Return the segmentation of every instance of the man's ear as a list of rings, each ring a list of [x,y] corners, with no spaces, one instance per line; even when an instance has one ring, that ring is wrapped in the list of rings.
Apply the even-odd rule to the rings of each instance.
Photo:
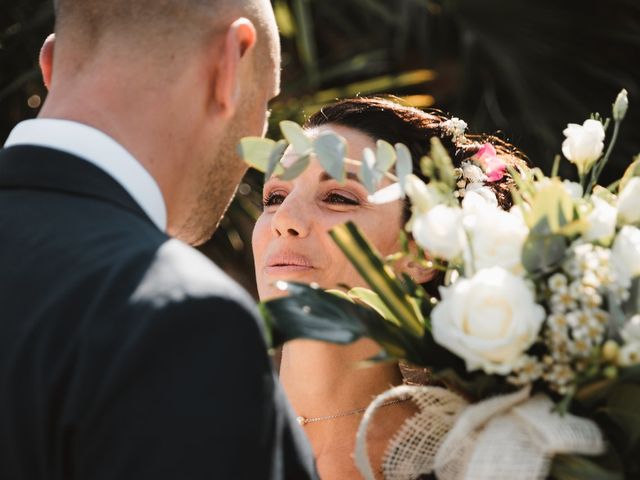
[[[216,70],[214,90],[214,100],[217,111],[227,118],[233,116],[240,93],[239,88],[239,82],[241,73],[241,60],[256,43],[257,35],[255,27],[251,21],[245,18],[239,18],[230,25],[225,35]]]
[[[55,34],[51,33],[45,40],[39,54],[39,63],[44,83],[46,88],[49,89],[51,82],[53,71],[53,61],[55,42]]]

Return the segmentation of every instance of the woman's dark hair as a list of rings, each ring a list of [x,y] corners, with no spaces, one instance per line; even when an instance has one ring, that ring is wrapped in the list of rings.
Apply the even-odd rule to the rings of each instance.
[[[355,129],[366,134],[375,140],[384,140],[391,144],[402,143],[410,150],[414,164],[413,173],[426,181],[420,167],[420,159],[429,154],[431,137],[438,137],[451,157],[455,167],[459,167],[463,161],[473,156],[487,141],[495,147],[498,157],[508,165],[520,169],[528,167],[526,157],[513,146],[491,135],[465,135],[455,140],[445,125],[446,121],[451,119],[436,111],[427,112],[386,99],[377,97],[357,97],[339,101],[324,107],[306,120],[304,127],[309,129],[332,124]],[[487,184],[494,192],[501,208],[507,210],[513,205],[510,190],[514,183],[508,174],[501,180]]]

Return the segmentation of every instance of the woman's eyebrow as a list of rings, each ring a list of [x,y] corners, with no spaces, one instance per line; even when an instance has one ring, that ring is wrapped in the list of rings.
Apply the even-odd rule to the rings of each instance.
[[[320,174],[319,181],[321,182],[326,181],[333,180],[333,176],[332,178],[327,172],[323,172]],[[359,180],[357,174],[353,172],[346,172],[346,179],[351,180],[359,182]]]

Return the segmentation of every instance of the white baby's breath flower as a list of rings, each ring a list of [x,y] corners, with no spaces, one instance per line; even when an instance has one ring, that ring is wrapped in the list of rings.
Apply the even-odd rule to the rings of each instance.
[[[595,241],[608,239],[614,235],[618,212],[616,208],[601,198],[592,196],[593,208],[587,218],[588,227],[583,237],[585,241]]]
[[[604,147],[605,130],[601,122],[593,119],[584,121],[583,125],[573,124],[569,124],[563,132],[566,138],[562,145],[562,152],[566,158],[575,164],[581,174],[587,173],[602,154]]]
[[[548,285],[552,292],[557,293],[561,293],[567,290],[568,280],[566,276],[562,273],[554,273],[548,280]]]
[[[534,294],[523,279],[502,268],[496,267],[477,272],[473,277],[468,279],[462,278],[450,286],[441,288],[442,300],[437,304],[432,313],[432,321],[434,340],[464,359],[469,371],[481,369],[488,373],[508,374],[520,357],[536,340],[545,316],[544,308],[535,303]]]
[[[566,314],[562,313],[553,313],[548,316],[547,320],[549,326],[552,330],[557,331],[566,332],[569,324]]]
[[[445,133],[453,137],[454,141],[457,141],[460,137],[464,136],[466,130],[468,126],[466,122],[456,117],[452,117],[452,118],[442,123],[442,127]]]
[[[632,177],[625,186],[618,198],[618,218],[622,223],[631,224],[635,224],[640,223],[640,177]]]
[[[459,257],[462,253],[465,241],[465,237],[462,225],[462,210],[457,207],[450,207],[441,204],[434,207],[426,213],[418,216],[414,219],[412,226],[412,231],[415,241],[432,256],[450,261]]]

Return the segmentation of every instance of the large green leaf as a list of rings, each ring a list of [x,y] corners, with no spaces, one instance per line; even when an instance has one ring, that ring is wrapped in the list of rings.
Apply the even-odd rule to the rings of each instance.
[[[329,232],[333,239],[371,288],[382,300],[391,312],[412,335],[421,338],[425,329],[425,323],[416,303],[409,296],[395,275],[365,238],[361,231],[352,223],[348,223],[334,228]]]
[[[287,341],[299,338],[315,339],[340,344],[348,344],[364,336],[366,332],[361,317],[380,317],[375,311],[357,304],[331,293],[302,284],[292,283],[286,283],[289,296],[267,301],[262,303],[262,311],[266,313],[267,326],[271,331],[273,345],[277,346]]]
[[[622,471],[605,468],[592,459],[576,455],[556,455],[553,459],[550,477],[557,480],[624,480],[625,476]]]
[[[606,407],[600,409],[600,412],[608,416],[619,428],[623,432],[627,451],[633,450],[636,446],[640,447],[640,385],[624,383],[613,388],[608,396]]]

